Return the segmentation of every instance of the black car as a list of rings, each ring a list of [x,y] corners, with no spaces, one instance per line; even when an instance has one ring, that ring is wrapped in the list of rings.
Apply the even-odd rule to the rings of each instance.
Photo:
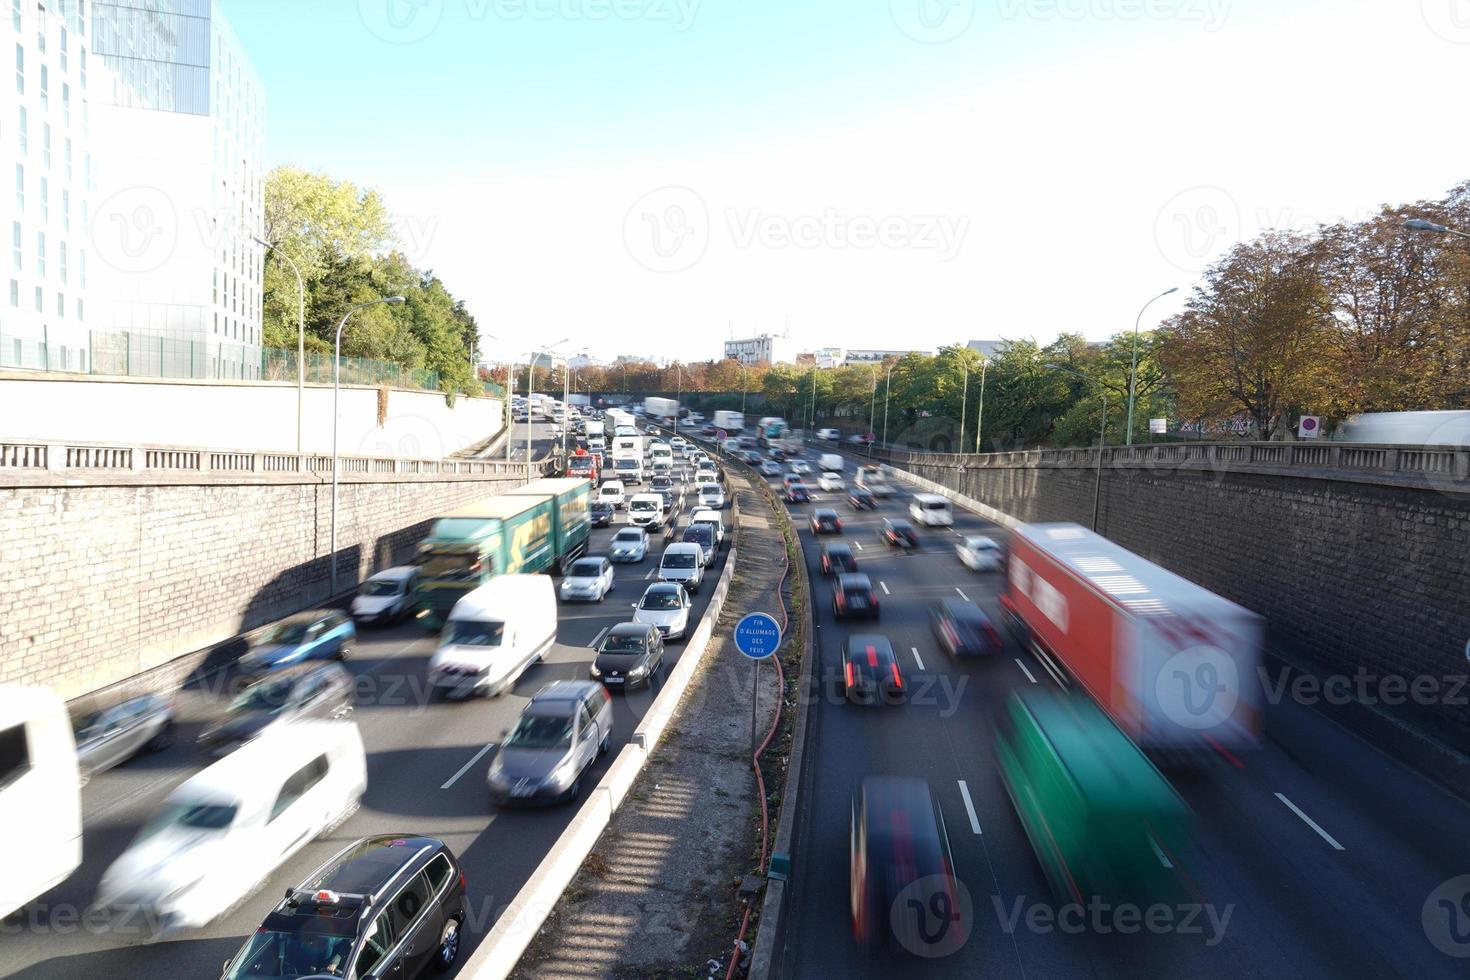
[[[785,494],[785,498],[788,503],[807,503],[811,502],[811,496],[809,491],[805,485],[801,483],[792,483],[786,489]]]
[[[872,510],[877,508],[877,500],[871,491],[864,487],[854,486],[848,490],[847,495],[848,503],[856,510]]]
[[[748,465],[757,466],[765,459],[758,451],[752,450],[744,450],[742,454],[743,459]]]
[[[834,592],[833,608],[835,616],[840,619],[853,618],[879,619],[880,613],[880,602],[868,576],[860,573],[845,573],[838,576]]]
[[[593,501],[589,506],[590,522],[592,527],[603,527],[610,526],[613,522],[615,514],[615,509],[611,503]]]
[[[704,566],[709,567],[713,562],[718,549],[718,542],[715,529],[707,523],[697,523],[687,526],[680,541],[688,543],[696,543],[701,546],[704,557]]]
[[[855,634],[848,637],[842,651],[844,692],[847,699],[857,703],[901,703],[904,695],[904,682],[892,645],[887,637],[879,634]]]
[[[771,460],[778,462],[782,462],[786,460],[787,456],[783,449],[779,447],[771,447],[768,452],[768,455]]]
[[[858,566],[850,546],[846,544],[835,543],[823,546],[821,557],[821,568],[824,575],[839,575],[856,572]]]
[[[956,950],[966,943],[975,926],[970,913],[960,901],[954,862],[940,806],[926,782],[915,777],[869,776],[852,800],[850,826],[850,907],[853,935],[861,946],[885,945],[912,951],[930,951],[929,956]],[[890,911],[902,901],[905,908],[943,910],[948,928],[935,931],[931,917],[890,915]]]
[[[627,622],[613,626],[597,646],[596,657],[590,669],[590,676],[610,688],[626,688],[651,684],[663,666],[665,645],[662,635],[656,626]]]
[[[828,508],[814,510],[810,517],[810,526],[812,533],[816,535],[825,534],[840,534],[842,530],[842,522],[836,511]]]
[[[228,706],[224,715],[201,732],[197,743],[213,754],[222,756],[261,734],[271,726],[302,720],[343,719],[353,712],[356,681],[347,669],[336,663],[303,663],[279,669],[244,688]]]
[[[465,877],[455,857],[443,840],[404,833],[361,839],[336,854],[294,888],[287,889],[286,896],[223,969],[222,980],[246,980],[259,977],[292,977],[415,978],[431,963],[441,971],[450,969],[459,957],[466,910]]]
[[[659,494],[663,502],[662,510],[666,516],[670,514],[674,511],[676,505],[682,497],[682,492],[671,489],[660,489],[652,492]]]
[[[890,546],[908,548],[917,548],[919,543],[917,534],[913,526],[908,520],[899,518],[885,518],[879,531],[881,536]]]
[[[932,630],[940,643],[951,656],[995,654],[1003,650],[1002,638],[985,613],[974,602],[953,598],[942,600],[932,608],[930,617]]]

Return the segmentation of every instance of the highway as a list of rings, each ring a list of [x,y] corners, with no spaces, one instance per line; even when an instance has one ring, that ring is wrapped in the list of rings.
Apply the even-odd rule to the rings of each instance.
[[[952,550],[960,535],[984,532],[1005,540],[1002,530],[957,508],[955,529],[919,529],[921,547],[913,553],[890,552],[876,532],[883,515],[906,516],[907,495],[901,493],[874,512],[855,513],[835,491],[810,505],[792,505],[815,594],[819,695],[812,708],[810,781],[802,788],[782,976],[801,979],[905,975],[931,977],[1464,977],[1466,965],[1437,949],[1420,918],[1427,899],[1443,882],[1470,871],[1470,809],[1354,736],[1287,698],[1266,712],[1267,739],[1259,751],[1168,775],[1194,812],[1194,848],[1175,870],[1190,899],[1157,912],[1160,929],[1139,929],[1143,917],[1111,908],[1059,920],[1046,912],[1057,907],[996,770],[992,724],[1008,692],[1052,679],[1007,636],[1004,656],[954,664],[933,639],[926,613],[941,598],[958,595],[977,601],[998,623],[1004,574],[971,572]],[[852,942],[847,908],[849,799],[863,776],[902,773],[926,778],[941,804],[959,876],[971,898],[973,926],[968,941],[951,956],[927,959],[891,951],[863,952]],[[805,517],[811,507],[837,507],[862,571],[871,576],[882,600],[882,623],[838,624]],[[905,672],[910,702],[888,708],[847,705],[840,698],[840,644],[846,634],[873,628],[891,638]],[[1436,907],[1432,922],[1447,921]]]
[[[369,785],[360,810],[327,839],[314,841],[274,874],[238,910],[202,931],[150,944],[130,922],[117,921],[115,932],[92,906],[98,880],[172,788],[210,762],[193,743],[202,725],[222,710],[223,694],[194,687],[180,694],[180,737],[172,748],[97,776],[84,790],[84,862],[74,875],[17,917],[0,923],[0,976],[30,980],[74,978],[213,977],[270,910],[285,890],[346,842],[372,833],[411,832],[444,838],[458,854],[466,872],[470,914],[462,963],[565,827],[587,792],[574,805],[495,812],[488,801],[485,779],[499,737],[513,725],[528,697],[552,679],[586,678],[593,644],[610,625],[631,619],[631,608],[657,567],[658,546],[641,565],[616,565],[616,591],[602,604],[561,604],[558,642],[546,661],[530,669],[504,697],[460,702],[428,701],[425,683],[426,662],[437,640],[413,622],[382,629],[363,628],[347,668],[360,679],[356,715],[368,753]],[[657,691],[642,689],[614,696],[615,748],[599,760],[583,786],[593,785],[635,727]],[[601,554],[620,523],[609,529],[594,529],[589,552]],[[694,613],[702,616],[713,588],[704,588],[695,596]],[[676,640],[668,646],[667,665],[676,663],[684,645]],[[550,434],[537,424],[536,441],[544,444]],[[718,576],[728,553],[723,551],[711,574]]]

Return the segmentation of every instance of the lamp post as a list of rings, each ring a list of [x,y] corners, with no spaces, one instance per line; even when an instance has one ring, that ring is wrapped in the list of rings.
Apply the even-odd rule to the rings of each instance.
[[[1132,354],[1129,379],[1126,438],[1126,445],[1132,445],[1133,422],[1136,394],[1136,381],[1138,354],[1138,341],[1142,315],[1152,303],[1177,291],[1177,287],[1172,287],[1150,299],[1139,312],[1135,325],[1132,348]]]
[[[1105,447],[1107,412],[1107,388],[1101,384],[1073,369],[1057,364],[1047,364],[1046,367],[1072,375],[1097,389],[1102,399],[1102,417],[1097,454],[1092,530],[1096,531],[1098,526],[1103,451]]]
[[[965,443],[965,415],[967,404],[968,368],[966,364],[962,385],[962,400],[960,433],[958,444],[958,452],[963,455]]]
[[[298,395],[296,452],[299,456],[303,450],[303,412],[304,390],[304,303],[305,299],[304,280],[296,263],[285,253],[276,249],[273,245],[256,236],[255,242],[270,251],[274,251],[289,265],[296,277],[298,284],[298,348],[297,379]]]
[[[330,536],[330,596],[337,596],[337,525],[339,470],[338,441],[338,409],[340,390],[340,353],[342,332],[353,313],[368,307],[384,304],[403,304],[406,300],[401,296],[393,296],[356,305],[347,310],[339,323],[335,333],[333,414],[332,431],[332,478]]]
[[[889,398],[891,391],[891,375],[894,365],[890,365],[887,370],[885,384],[885,408],[883,424],[883,442],[887,448],[887,427],[889,403]]]
[[[1441,234],[1470,239],[1469,233],[1440,224],[1423,219],[1407,219],[1402,226],[1408,230]]]
[[[982,358],[982,376],[979,397],[979,415],[977,419],[977,425],[975,441],[975,451],[977,455],[981,453],[982,445],[983,419],[984,398],[986,378],[986,373],[988,366],[988,358]]]
[[[877,363],[875,362],[871,365],[872,375],[872,383],[870,399],[870,421],[867,433],[869,437],[866,441],[867,449],[867,455],[871,457],[873,449],[873,438],[875,427],[876,383],[876,371]]]
[[[743,418],[746,408],[747,380],[747,373],[748,367],[742,360],[741,364],[742,376],[742,392],[741,413]]]

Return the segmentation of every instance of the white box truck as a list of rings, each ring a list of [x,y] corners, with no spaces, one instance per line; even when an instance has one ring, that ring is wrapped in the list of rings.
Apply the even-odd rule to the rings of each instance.
[[[732,435],[738,433],[744,429],[745,423],[743,413],[738,411],[718,410],[714,414],[712,423],[717,430],[722,429]]]
[[[678,403],[673,399],[654,397],[647,397],[644,401],[644,410],[647,415],[661,420],[674,418],[678,408]]]

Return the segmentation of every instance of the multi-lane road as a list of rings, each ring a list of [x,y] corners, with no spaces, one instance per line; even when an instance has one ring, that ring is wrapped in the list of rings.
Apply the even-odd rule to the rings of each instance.
[[[111,921],[92,907],[99,879],[171,789],[210,762],[192,743],[202,724],[222,710],[224,697],[218,691],[194,687],[180,694],[181,730],[176,746],[96,777],[84,790],[84,862],[79,871],[16,918],[0,923],[0,976],[28,980],[77,978],[212,977],[256,927],[285,890],[345,842],[369,834],[409,831],[444,838],[459,855],[467,874],[470,918],[464,958],[519,889],[575,812],[576,806],[495,812],[489,803],[485,780],[498,741],[513,724],[530,695],[552,679],[586,678],[593,643],[613,624],[631,619],[631,607],[653,576],[660,548],[656,534],[644,563],[616,565],[617,587],[603,604],[561,605],[558,641],[552,653],[501,698],[460,702],[429,701],[424,670],[437,639],[412,622],[385,629],[363,629],[347,668],[358,677],[359,698],[355,713],[368,753],[369,785],[360,810],[326,839],[312,843],[278,871],[239,910],[199,932],[151,944],[125,920]],[[657,692],[644,689],[614,696],[615,744],[624,744]],[[604,553],[615,526],[593,531],[590,553]],[[693,612],[702,616],[712,589],[696,594]],[[600,759],[587,786],[599,778],[615,751]],[[538,424],[534,443],[544,449],[550,435]],[[682,642],[668,647],[668,666],[677,662]]]
[[[819,690],[812,717],[810,777],[802,792],[782,976],[804,980],[904,974],[942,977],[1464,977],[1468,963],[1441,950],[1470,955],[1470,887],[1435,889],[1470,870],[1470,808],[1289,698],[1267,707],[1265,744],[1259,751],[1168,774],[1193,811],[1194,847],[1176,871],[1189,899],[1153,912],[1115,907],[1059,912],[997,773],[992,725],[1008,692],[1052,679],[1007,636],[1005,654],[982,662],[951,662],[928,627],[928,609],[943,597],[971,598],[999,622],[1003,574],[971,572],[957,560],[953,546],[962,534],[987,533],[1004,541],[1002,530],[957,508],[955,529],[919,529],[921,547],[915,552],[890,551],[877,534],[882,517],[906,515],[905,494],[872,512],[854,513],[839,493],[820,493],[815,504],[793,506],[814,590]],[[851,793],[870,774],[904,774],[925,777],[942,807],[958,871],[971,900],[972,932],[959,951],[941,958],[862,952],[850,940],[848,904],[848,830]],[[840,643],[849,632],[873,630],[875,623],[837,623],[804,514],[821,505],[839,509],[860,567],[879,589],[883,616],[876,629],[891,638],[906,674],[910,702],[896,707],[859,707],[837,699]]]

